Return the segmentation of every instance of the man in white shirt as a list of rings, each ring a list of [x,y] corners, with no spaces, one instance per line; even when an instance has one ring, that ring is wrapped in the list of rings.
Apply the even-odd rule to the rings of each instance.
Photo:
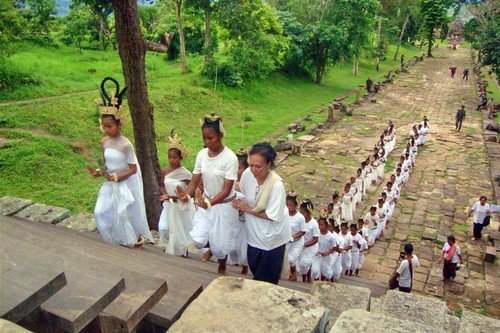
[[[473,236],[472,240],[474,241],[482,238],[482,230],[484,226],[484,220],[490,211],[490,205],[486,203],[487,200],[485,196],[481,196],[478,202],[477,202],[469,209],[468,214],[469,218],[474,211],[473,222]]]
[[[400,266],[394,274],[389,282],[390,289],[394,289],[399,287],[399,291],[410,293],[412,288],[412,281],[415,269],[419,266],[419,261],[417,257],[413,255],[413,248],[412,244],[406,244],[404,248],[405,254],[404,260],[401,262]],[[396,279],[398,283],[396,285]]]

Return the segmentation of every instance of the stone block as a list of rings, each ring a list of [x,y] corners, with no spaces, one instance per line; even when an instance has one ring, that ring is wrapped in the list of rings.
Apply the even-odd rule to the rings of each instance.
[[[368,310],[370,302],[371,291],[367,288],[347,285],[337,283],[321,282],[314,282],[311,290],[311,294],[317,297],[322,306],[330,310],[329,322],[331,326],[335,322],[342,312],[346,309],[355,309]]]
[[[61,207],[47,206],[43,204],[34,204],[22,210],[15,215],[32,221],[56,224],[70,216],[70,211]]]
[[[496,248],[492,246],[487,246],[485,250],[484,257],[484,261],[491,263],[494,263],[496,259]]]
[[[7,320],[3,319],[0,318],[0,332],[7,333],[25,333],[32,332],[14,323]]]
[[[500,332],[500,321],[496,319],[477,314],[473,312],[468,311],[464,311],[461,318],[460,322],[459,333],[495,333]]]
[[[381,311],[383,314],[397,318],[408,318],[411,313],[411,321],[418,324],[428,325],[435,328],[442,329],[446,323],[444,318],[447,310],[446,304],[444,301],[434,298],[408,293],[404,293],[397,291],[391,290],[387,292],[381,307]]]
[[[264,282],[232,277],[220,277],[211,282],[207,287],[187,308],[181,316],[170,328],[168,332],[238,332],[243,330],[247,332],[282,332],[289,331],[291,327],[296,332],[315,332],[321,319],[325,313],[325,309],[314,295],[285,288]]]
[[[357,309],[344,311],[329,331],[331,333],[363,333],[382,332],[386,333],[413,332],[423,333],[442,332],[441,329],[414,322],[393,317],[378,313],[369,312]],[[408,318],[409,314],[406,314],[399,318]]]
[[[74,215],[69,217],[58,224],[59,226],[63,226],[74,230],[83,231],[95,231],[96,229],[94,215],[89,213],[79,213],[81,214]]]
[[[10,196],[6,196],[1,198],[0,199],[0,214],[6,216],[10,216],[15,214],[34,203],[34,201]]]

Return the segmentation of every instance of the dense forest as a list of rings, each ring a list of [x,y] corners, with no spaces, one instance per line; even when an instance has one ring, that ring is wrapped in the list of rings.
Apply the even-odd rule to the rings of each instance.
[[[181,58],[181,72],[190,71],[189,54],[204,54],[202,75],[227,86],[241,86],[254,78],[264,78],[276,71],[282,71],[290,75],[308,76],[318,84],[322,83],[327,67],[352,59],[352,73],[357,74],[359,57],[372,58],[374,66],[387,57],[398,58],[398,50],[393,54],[388,54],[388,44],[415,43],[426,48],[430,57],[435,38],[446,38],[449,24],[455,17],[446,15],[446,9],[457,12],[465,4],[474,17],[465,24],[466,38],[483,54],[483,63],[491,66],[498,74],[499,52],[499,4],[495,1],[461,0],[240,0],[158,0],[154,1],[138,1],[141,29],[148,51],[164,52],[166,61]],[[112,2],[108,0],[74,0],[70,2],[68,15],[57,16],[65,11],[64,3],[53,0],[0,0],[0,58],[7,57],[16,51],[18,43],[24,41],[56,48],[59,43],[76,46],[80,50],[117,48]],[[2,67],[3,78],[1,83],[4,89],[23,82],[16,81],[16,74]]]

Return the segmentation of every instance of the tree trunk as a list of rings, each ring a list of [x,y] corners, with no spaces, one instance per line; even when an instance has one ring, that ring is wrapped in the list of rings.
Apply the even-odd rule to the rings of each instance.
[[[359,62],[359,58],[356,54],[354,57],[353,69],[353,73],[354,75],[358,75]]]
[[[177,8],[177,16],[179,35],[180,42],[181,62],[181,72],[183,73],[187,73],[187,61],[186,57],[185,40],[184,36],[182,19],[181,15],[182,7],[182,1],[184,0],[175,0]]]
[[[399,50],[402,40],[406,27],[407,24],[409,20],[409,15],[410,17],[409,13],[405,18],[401,32],[398,42],[396,51],[394,56],[394,60],[397,60],[397,55],[398,57]]]
[[[209,8],[205,8],[205,38],[204,42],[205,52],[205,64],[208,64],[212,59],[211,41],[211,19],[210,10]]]
[[[316,68],[316,83],[320,85],[321,84],[322,84],[323,79],[326,65],[322,63],[317,63]]]
[[[433,42],[432,44],[433,35],[433,31],[429,33],[428,38],[428,44],[427,53],[427,57],[433,57],[431,52],[432,50]]]
[[[146,50],[140,28],[137,5],[136,0],[112,0],[114,10],[116,34],[119,45],[119,52],[126,84],[128,88],[128,103],[132,120],[137,158],[141,167],[143,182],[144,196],[149,227],[156,230],[161,211],[159,182],[160,176],[160,166],[158,161],[153,114],[153,108],[149,101],[146,79],[145,66],[145,60]]]
[[[100,15],[99,18],[99,49],[100,51],[104,51],[105,47],[104,46],[104,23]]]
[[[381,49],[380,45],[381,41],[381,22],[382,18],[380,17],[378,21],[377,36],[377,55],[375,59],[376,69],[378,71],[379,71],[380,57],[380,53],[379,53]]]

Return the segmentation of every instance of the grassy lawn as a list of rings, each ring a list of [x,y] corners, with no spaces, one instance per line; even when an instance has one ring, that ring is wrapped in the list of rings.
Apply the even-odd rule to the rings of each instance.
[[[84,170],[86,164],[95,164],[101,160],[99,140],[102,135],[98,128],[98,114],[93,100],[99,96],[97,88],[103,77],[112,76],[123,82],[120,63],[116,52],[84,51],[80,53],[75,49],[63,46],[53,49],[27,46],[6,61],[8,65],[32,74],[40,83],[35,86],[22,86],[12,91],[0,91],[0,100],[4,102],[53,96],[59,97],[26,104],[0,105],[0,136],[8,140],[0,141],[0,196],[11,195],[32,199],[42,203],[67,207],[73,212],[92,211],[101,179],[91,179]],[[202,145],[198,122],[204,115],[214,111],[223,116],[228,133],[225,142],[233,151],[248,146],[272,134],[280,134],[279,129],[302,116],[311,114],[315,123],[323,119],[327,114],[318,114],[318,110],[345,92],[364,84],[367,77],[377,80],[390,69],[399,66],[399,59],[393,62],[392,57],[395,48],[391,47],[387,60],[381,63],[380,72],[376,72],[372,61],[361,61],[358,77],[351,74],[352,63],[346,63],[344,67],[335,66],[329,69],[323,85],[319,86],[307,78],[289,77],[278,72],[268,79],[252,82],[240,89],[229,88],[219,85],[215,91],[213,84],[200,76],[202,56],[191,56],[188,60],[191,72],[182,76],[177,62],[165,62],[162,55],[148,54],[146,65],[150,98],[154,106],[156,131],[158,138],[158,148],[161,164],[166,165],[165,143],[169,132],[173,126],[188,148],[190,155],[185,163],[188,168],[192,168],[195,155]],[[411,49],[404,47],[401,51],[408,59],[420,53],[418,48]],[[124,127],[124,135],[133,140],[130,120]]]

